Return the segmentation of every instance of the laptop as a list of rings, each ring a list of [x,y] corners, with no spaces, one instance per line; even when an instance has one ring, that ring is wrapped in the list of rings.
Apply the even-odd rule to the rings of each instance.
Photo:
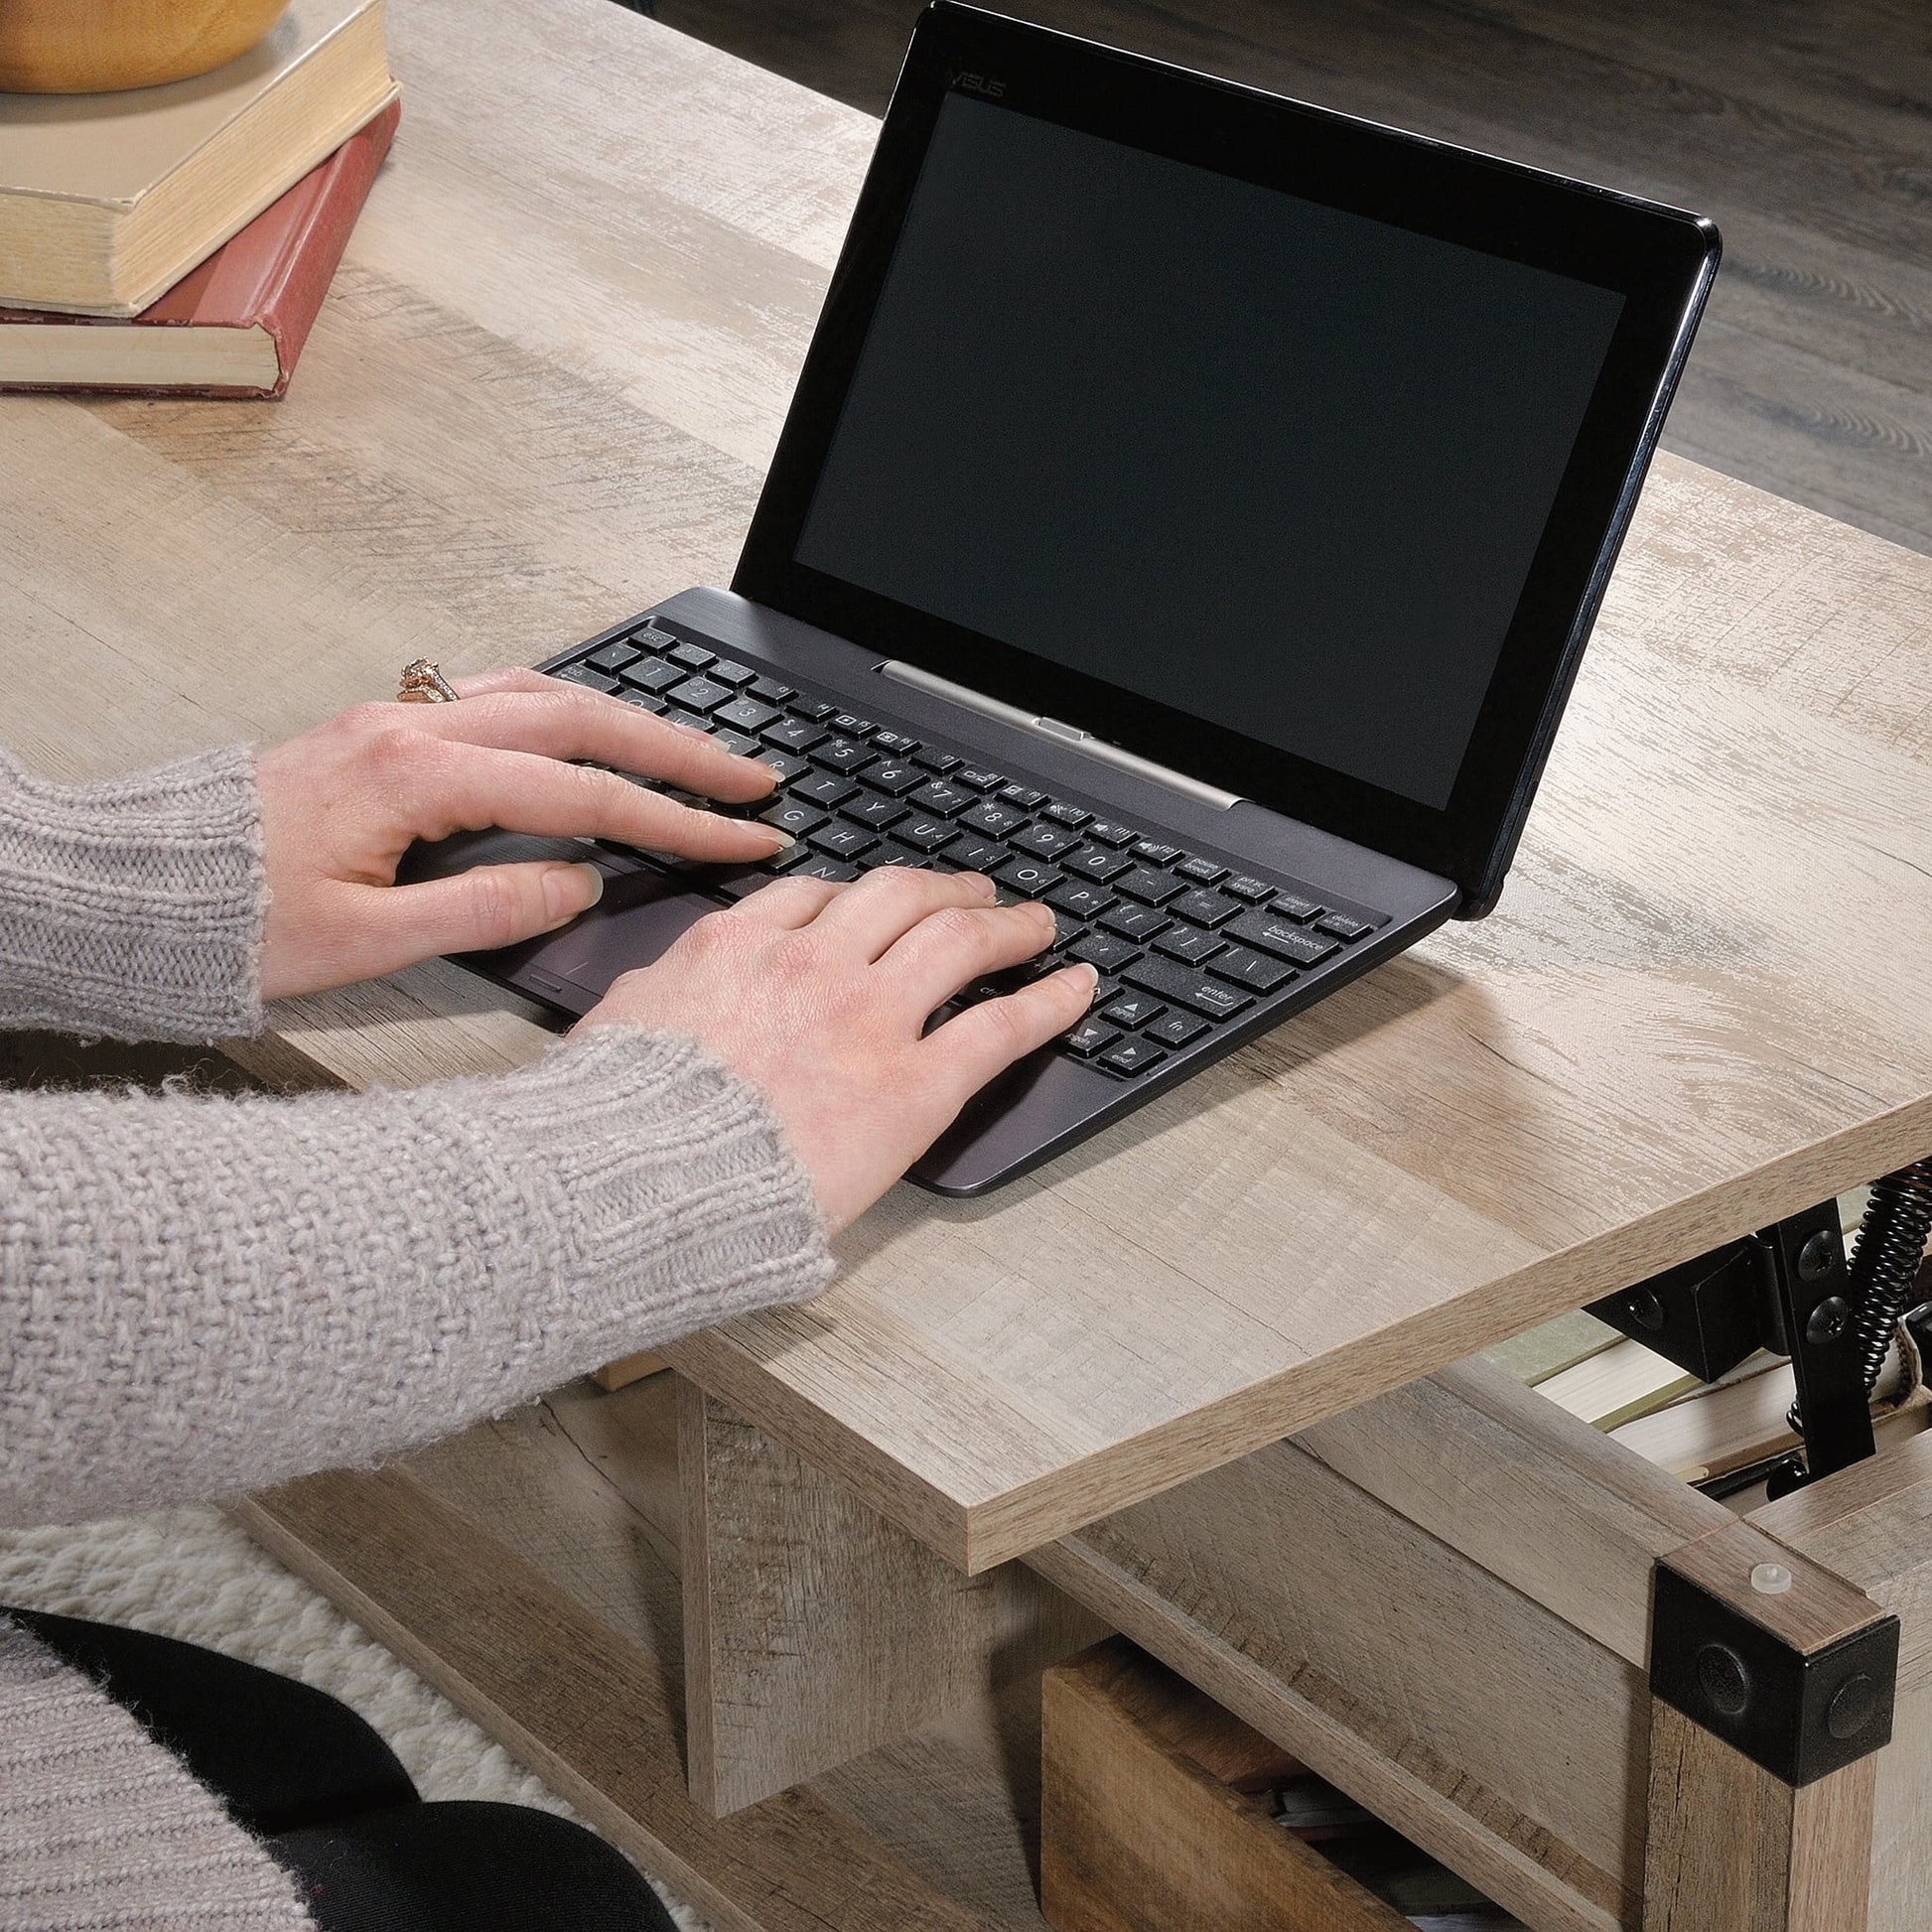
[[[750,807],[799,840],[772,867],[716,869],[601,846],[602,903],[561,933],[463,963],[568,1019],[709,912],[786,871],[845,881],[883,864],[974,869],[1055,910],[1058,942],[1030,972],[1083,959],[1103,976],[1087,1019],[981,1092],[911,1175],[944,1195],[978,1195],[1070,1147],[1455,918],[1493,908],[1718,262],[1719,235],[1702,217],[941,0],[920,17],[731,589],[691,589],[549,659],[542,669],[709,731],[779,769],[775,797]],[[556,843],[487,833],[416,849],[409,877],[559,850]],[[1012,975],[961,990],[962,1004],[1019,984]]]

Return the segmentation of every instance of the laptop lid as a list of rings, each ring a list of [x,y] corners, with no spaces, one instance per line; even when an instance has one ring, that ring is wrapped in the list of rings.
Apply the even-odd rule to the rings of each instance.
[[[1465,917],[1493,904],[1718,261],[1718,234],[1703,218],[939,0],[919,20],[732,588],[759,603],[1452,880]]]

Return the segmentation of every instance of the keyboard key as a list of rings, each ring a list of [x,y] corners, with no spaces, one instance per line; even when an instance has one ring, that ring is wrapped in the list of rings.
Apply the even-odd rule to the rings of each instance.
[[[897,867],[913,869],[931,868],[930,855],[916,852],[888,838],[867,854],[863,863],[868,871],[886,867]]]
[[[781,715],[776,709],[746,696],[740,696],[732,702],[721,706],[712,714],[715,721],[737,731],[758,733]]]
[[[836,806],[854,794],[859,788],[852,782],[834,773],[814,773],[795,782],[792,788],[793,795],[804,798],[829,809]]]
[[[789,833],[797,840],[826,822],[826,813],[799,798],[787,798],[768,805],[757,814],[760,820]]]
[[[1193,964],[1198,964],[1221,949],[1221,941],[1212,934],[1184,925],[1173,925],[1153,940],[1157,949],[1174,958]]]
[[[1086,936],[1086,922],[1079,913],[1053,905],[1049,899],[1047,903],[1055,923],[1055,936],[1050,944],[1055,953],[1069,950]]]
[[[1139,836],[1130,828],[1113,822],[1096,820],[1086,827],[1086,837],[1090,840],[1114,849],[1127,846]]]
[[[842,860],[855,860],[878,843],[876,836],[861,826],[834,820],[810,834],[807,842],[821,852]]]
[[[1061,858],[1059,862],[1066,870],[1098,883],[1107,883],[1129,869],[1131,862],[1102,847],[1082,845],[1075,851]]]
[[[1268,954],[1242,946],[1234,946],[1225,949],[1206,963],[1210,974],[1265,994],[1298,977],[1295,969]]]
[[[869,738],[875,729],[874,722],[847,712],[837,712],[826,721],[834,733],[850,738]]]
[[[1291,921],[1272,913],[1246,912],[1226,928],[1226,937],[1260,949],[1300,966],[1311,966],[1339,951],[1336,940],[1317,935]]]
[[[1150,994],[1139,992],[1128,992],[1109,1005],[1102,1017],[1123,1028],[1134,1029],[1145,1026],[1166,1011],[1165,1007]]]
[[[711,889],[729,900],[738,901],[772,881],[769,871],[756,869],[728,875],[714,882]]]
[[[1099,922],[1108,929],[1131,939],[1146,941],[1165,929],[1171,922],[1165,913],[1155,908],[1129,902],[1117,905],[1101,917]]]
[[[1009,782],[1003,786],[999,794],[1002,799],[1027,811],[1032,811],[1045,802],[1046,794],[1039,790],[1015,782]]]
[[[1143,1039],[1125,1038],[1098,1054],[1098,1063],[1116,1073],[1127,1075],[1138,1074],[1163,1061],[1167,1056],[1161,1048]]]
[[[919,749],[919,742],[902,734],[889,730],[876,730],[872,736],[874,745],[880,750],[900,758],[911,758]]]
[[[1121,976],[1127,983],[1161,997],[1166,1003],[1181,1006],[1214,1020],[1233,1016],[1253,1004],[1252,997],[1241,990],[1165,959],[1150,956],[1124,969]]]
[[[719,684],[715,678],[686,678],[682,684],[677,684],[663,694],[675,705],[684,705],[685,711],[709,711],[713,706],[728,703],[736,695],[729,684]]]
[[[944,819],[927,815],[921,815],[903,820],[895,827],[895,838],[919,853],[932,853],[947,847],[960,836],[956,826]]]
[[[815,747],[812,753],[814,763],[842,773],[850,772],[867,763],[873,757],[870,747],[848,737],[835,737]]]
[[[584,661],[603,672],[616,673],[634,662],[641,654],[635,645],[621,641],[614,641],[589,654]]]
[[[907,807],[895,798],[863,789],[840,806],[843,815],[881,832],[906,816]]]
[[[927,748],[915,750],[912,755],[915,760],[927,770],[943,775],[956,770],[962,762],[957,756]]]
[[[560,668],[549,675],[563,681],[567,681],[606,694],[616,693],[620,688],[618,680],[583,664],[572,664]]]
[[[962,815],[959,822],[965,829],[982,833],[994,838],[1006,838],[1026,823],[1026,814],[996,799],[986,798]]]
[[[766,703],[782,704],[796,695],[794,689],[765,677],[757,677],[748,688],[749,695]]]
[[[906,759],[887,759],[866,767],[863,775],[867,784],[875,789],[897,796],[911,790],[924,780],[925,774]]]
[[[1214,927],[1242,911],[1241,902],[1214,892],[1203,890],[1195,890],[1174,900],[1169,908],[1173,915],[1199,925]],[[1184,866],[1175,868],[1176,872],[1185,871]]]
[[[1166,873],[1156,872],[1145,867],[1137,867],[1112,882],[1117,893],[1149,904],[1162,905],[1184,890],[1181,882]]]
[[[1095,883],[1069,877],[1049,895],[1050,903],[1089,920],[1096,918],[1114,903],[1113,896]]]
[[[1267,899],[1275,893],[1276,889],[1265,881],[1245,876],[1237,876],[1224,882],[1219,890],[1251,903],[1257,903]]]
[[[1054,859],[1078,843],[1078,833],[1042,820],[1013,834],[1010,842],[1015,848],[1044,859]]]
[[[753,667],[734,661],[719,659],[710,666],[707,673],[712,679],[736,688],[750,684],[757,675]]]
[[[813,700],[799,700],[790,706],[795,715],[817,723],[823,723],[835,714],[837,707],[830,702]]]
[[[825,740],[827,734],[815,724],[799,718],[787,718],[766,728],[760,735],[766,743],[787,751],[803,753],[811,750]]]
[[[1094,932],[1070,947],[1070,958],[1093,965],[1105,973],[1118,973],[1139,956],[1140,949],[1122,937],[1102,932]]]
[[[781,783],[810,770],[809,760],[795,755],[782,753],[766,748],[760,748],[754,756],[776,774]]]
[[[947,863],[965,871],[993,874],[1013,856],[1003,845],[968,835],[946,850]]]
[[[1206,1022],[1189,1014],[1178,1012],[1169,1012],[1146,1028],[1148,1037],[1170,1047],[1183,1047],[1209,1030]]]
[[[625,683],[652,692],[660,692],[682,681],[687,676],[683,668],[660,659],[646,657],[623,669],[621,676]]]
[[[810,857],[790,870],[790,876],[821,879],[837,883],[846,883],[859,878],[859,868],[849,863],[820,853]]]
[[[1042,861],[1029,856],[1016,856],[994,875],[999,882],[1030,897],[1041,897],[1061,883],[1063,875]]]
[[[1122,1037],[1117,1030],[1090,1016],[1061,1037],[1068,1051],[1082,1058],[1088,1058],[1108,1047]]]
[[[621,701],[646,711],[659,714],[668,709],[663,699],[647,692],[623,687],[614,694]]]
[[[909,794],[909,803],[922,809],[943,816],[956,816],[974,804],[974,794],[955,784],[935,779],[921,785]]]
[[[1087,824],[1092,815],[1079,807],[1059,802],[1055,802],[1048,805],[1042,815],[1059,824],[1077,829]]]
[[[715,722],[719,714],[713,714],[714,728],[709,734],[713,742],[735,756],[748,756],[756,753],[759,748],[756,740],[735,731],[715,729]]]
[[[1211,885],[1225,877],[1228,869],[1211,860],[1189,854],[1174,866],[1175,871],[1182,876],[1197,883]]]
[[[1283,891],[1273,898],[1270,909],[1289,918],[1301,921],[1311,920],[1321,912],[1322,907],[1319,902],[1299,893]]]
[[[1132,856],[1149,864],[1164,867],[1172,864],[1181,856],[1180,848],[1146,838],[1135,841],[1132,850]]]
[[[669,659],[691,671],[703,671],[716,661],[715,654],[691,643],[677,643],[666,652]]]
[[[1347,915],[1332,911],[1314,920],[1314,926],[1317,931],[1348,941],[1353,941],[1366,935],[1374,929],[1370,924]]]
[[[1004,775],[988,768],[968,767],[956,771],[957,781],[982,794],[996,790],[1005,783]]]

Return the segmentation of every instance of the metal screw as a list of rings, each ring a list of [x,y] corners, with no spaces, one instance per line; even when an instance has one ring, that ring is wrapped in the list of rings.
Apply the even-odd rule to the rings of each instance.
[[[1814,1345],[1835,1342],[1847,1333],[1851,1325],[1851,1311],[1849,1303],[1841,1296],[1832,1296],[1818,1303],[1811,1312],[1806,1325],[1806,1340]]]
[[[1797,1260],[1797,1270],[1800,1280],[1808,1284],[1823,1280],[1832,1272],[1838,1256],[1838,1237],[1829,1230],[1822,1229],[1815,1233],[1804,1243]]]
[[[1877,1686],[1869,1676],[1861,1674],[1848,1679],[1832,1699],[1826,1714],[1827,1726],[1834,1737],[1843,1740],[1853,1738],[1870,1723],[1878,1708]]]
[[[1647,1331],[1654,1332],[1662,1329],[1666,1319],[1666,1311],[1660,1298],[1654,1292],[1647,1289],[1636,1289],[1627,1293],[1622,1300],[1622,1311],[1633,1324]]]
[[[1776,1595],[1788,1592],[1793,1587],[1793,1575],[1787,1567],[1774,1563],[1759,1563],[1752,1568],[1749,1578],[1751,1588],[1758,1593]]]

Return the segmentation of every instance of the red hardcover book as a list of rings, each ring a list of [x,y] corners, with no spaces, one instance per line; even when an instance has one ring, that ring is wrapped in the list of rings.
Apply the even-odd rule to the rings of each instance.
[[[392,100],[377,116],[148,309],[125,320],[0,308],[0,392],[49,391],[265,398],[281,397],[396,127],[400,104]]]

